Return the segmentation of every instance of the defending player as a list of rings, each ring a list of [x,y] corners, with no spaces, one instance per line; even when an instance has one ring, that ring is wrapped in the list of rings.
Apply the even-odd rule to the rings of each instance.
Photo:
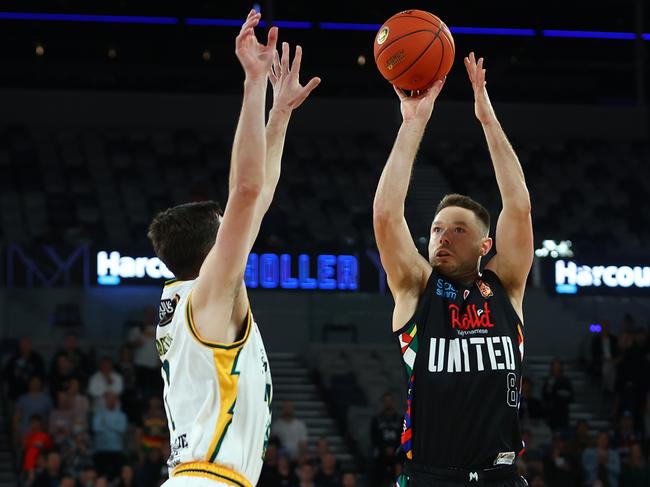
[[[521,166],[496,117],[487,94],[482,58],[477,63],[472,52],[464,61],[475,96],[475,113],[483,128],[494,168],[503,206],[496,228],[497,253],[480,273],[480,260],[491,250],[490,217],[484,207],[467,196],[448,195],[439,203],[431,228],[428,261],[418,254],[404,217],[404,203],[416,152],[444,81],[438,81],[423,95],[410,98],[396,88],[400,99],[403,122],[381,177],[374,201],[374,227],[381,258],[395,302],[392,324],[408,373],[407,409],[401,443],[406,456],[405,473],[398,480],[398,485],[443,487],[465,485],[518,486],[527,484],[517,474],[514,460],[522,448],[518,417],[519,391],[523,353],[522,304],[526,280],[533,260],[533,243],[530,200]]]
[[[302,50],[297,46],[293,65],[289,68],[289,47],[285,42],[281,61],[276,52],[277,28],[270,29],[266,46],[257,42],[254,32],[261,15],[251,10],[236,40],[236,54],[245,72],[243,104],[232,150],[228,200],[222,217],[215,202],[192,203],[171,208],[158,214],[150,225],[149,236],[156,252],[178,279],[166,285],[162,294],[157,340],[164,382],[164,398],[171,438],[170,477],[166,486],[253,486],[258,480],[269,435],[272,389],[270,372],[263,342],[251,312],[243,277],[248,255],[257,236],[263,216],[269,207],[278,181],[285,134],[292,110],[299,106],[321,80],[314,78],[304,87],[298,82]],[[274,103],[265,129],[265,104],[267,76],[273,85]]]

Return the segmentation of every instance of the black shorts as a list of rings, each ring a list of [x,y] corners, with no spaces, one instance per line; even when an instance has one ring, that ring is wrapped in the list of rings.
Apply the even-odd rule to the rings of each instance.
[[[451,468],[447,469],[424,467],[407,461],[404,467],[405,474],[398,479],[397,485],[408,487],[525,487],[529,484],[518,474],[515,466],[496,467],[484,470],[468,470]]]

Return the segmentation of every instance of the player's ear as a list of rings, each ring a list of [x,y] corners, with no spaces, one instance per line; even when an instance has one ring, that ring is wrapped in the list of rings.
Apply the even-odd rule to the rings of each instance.
[[[493,245],[493,241],[492,238],[488,237],[484,239],[481,245],[481,256],[483,257],[487,255],[490,251]]]

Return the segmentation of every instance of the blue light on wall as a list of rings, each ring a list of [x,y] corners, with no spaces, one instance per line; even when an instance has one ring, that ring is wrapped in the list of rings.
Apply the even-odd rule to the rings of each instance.
[[[0,12],[0,19],[7,20],[47,21],[54,22],[83,22],[106,23],[156,24],[169,25],[179,24],[179,20],[174,17],[131,16],[109,15],[71,14],[44,13]],[[242,25],[240,20],[239,25]]]
[[[618,32],[596,31],[561,30],[542,30],[542,35],[545,37],[572,38],[608,39],[625,40],[634,40],[637,38],[636,34],[629,32]]]
[[[1,12],[0,20],[33,21],[116,23],[174,25],[182,23],[192,26],[240,27],[245,19],[199,18],[114,15],[99,15],[64,13]],[[547,29],[539,31],[527,28],[477,27],[465,26],[450,26],[451,33],[461,35],[514,36],[530,37],[539,35],[543,37],[556,38],[596,39],[617,40],[632,40],[637,39],[637,34],[630,32],[618,32],[575,30],[559,30]],[[277,20],[272,24],[285,29],[309,29],[317,27],[322,30],[377,31],[382,24],[376,23],[324,22],[315,23],[307,21]],[[643,40],[650,41],[650,33],[644,33],[640,35]],[[266,27],[266,21],[261,21],[259,26]]]
[[[528,37],[537,35],[534,29],[508,28],[475,27],[468,27],[450,26],[449,29],[454,34],[482,35],[505,36],[524,36]]]
[[[364,31],[377,31],[381,26],[381,24],[367,23],[353,23],[331,22],[320,22],[318,25],[320,29],[327,30],[341,30]]]

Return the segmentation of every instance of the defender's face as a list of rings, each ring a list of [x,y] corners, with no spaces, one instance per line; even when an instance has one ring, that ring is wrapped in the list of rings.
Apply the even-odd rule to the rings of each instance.
[[[465,208],[451,206],[443,209],[436,215],[431,227],[429,247],[429,260],[432,266],[445,275],[451,277],[460,276],[470,273],[476,268],[479,258],[485,255],[491,247],[491,240],[484,235],[482,226],[473,212]]]

